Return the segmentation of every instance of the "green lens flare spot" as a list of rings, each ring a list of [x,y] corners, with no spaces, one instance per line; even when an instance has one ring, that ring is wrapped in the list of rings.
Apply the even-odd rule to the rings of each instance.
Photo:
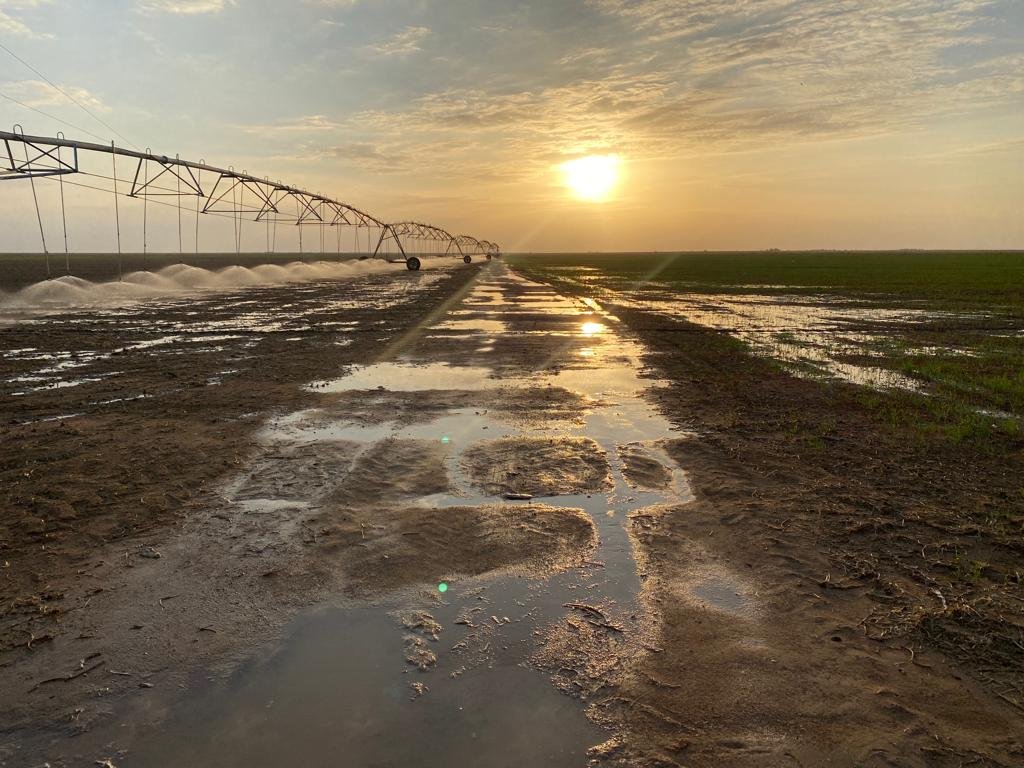
[[[447,583],[443,582],[442,582],[438,584],[438,591],[443,594],[443,593],[447,592],[449,587]]]
[[[452,441],[450,441],[450,437],[446,436],[445,436],[441,438],[442,445],[443,444],[448,444]]]

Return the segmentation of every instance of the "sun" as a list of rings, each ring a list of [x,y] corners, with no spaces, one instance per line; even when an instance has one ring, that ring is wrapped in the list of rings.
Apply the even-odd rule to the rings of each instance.
[[[563,163],[560,167],[564,177],[565,184],[578,199],[593,202],[601,202],[609,198],[619,179],[620,157],[616,155],[591,155]]]

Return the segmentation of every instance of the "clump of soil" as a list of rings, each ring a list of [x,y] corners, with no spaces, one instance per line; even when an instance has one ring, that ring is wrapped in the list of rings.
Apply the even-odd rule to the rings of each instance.
[[[315,544],[324,560],[325,572],[340,568],[346,580],[346,589],[353,594],[381,593],[400,587],[507,569],[522,569],[535,575],[577,566],[587,559],[597,542],[593,522],[583,510],[534,505],[517,506],[497,505],[492,506],[436,508],[409,506],[362,506],[321,511],[310,523],[318,529]]]
[[[600,492],[612,486],[607,457],[598,444],[590,438],[575,437],[527,438],[516,437],[480,442],[470,447],[462,457],[463,468],[476,486],[493,495],[516,494],[527,494],[537,497]]]
[[[334,441],[326,443],[273,446],[254,462],[254,466],[232,496],[237,500],[263,499],[314,502],[325,496],[348,473],[350,465],[363,446],[353,441]]]
[[[435,653],[429,649],[426,642],[420,637],[413,635],[409,635],[404,638],[405,658],[408,664],[416,667],[422,672],[428,671],[434,667],[437,661],[437,657]]]
[[[442,625],[429,613],[425,611],[412,611],[401,616],[401,620],[404,627],[408,630],[436,642],[443,629]]]
[[[629,485],[636,490],[653,491],[663,490],[671,484],[672,478],[672,471],[652,455],[648,446],[638,442],[634,442],[618,447],[618,453],[623,465],[622,470],[624,478]]]
[[[375,504],[442,493],[449,489],[449,482],[444,462],[447,450],[439,441],[390,438],[375,443],[357,456],[351,470],[341,480],[331,494],[331,500],[346,505]]]

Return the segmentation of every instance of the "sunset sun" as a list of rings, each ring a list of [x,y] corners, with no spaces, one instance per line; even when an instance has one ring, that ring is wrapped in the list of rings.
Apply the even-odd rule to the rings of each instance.
[[[621,160],[618,155],[591,155],[567,162],[561,165],[564,182],[575,197],[581,200],[593,202],[600,202],[608,199],[619,181]]]

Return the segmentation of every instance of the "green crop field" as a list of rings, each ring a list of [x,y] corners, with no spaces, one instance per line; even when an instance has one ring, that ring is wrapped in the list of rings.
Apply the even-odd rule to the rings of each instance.
[[[811,292],[927,300],[948,305],[984,307],[1024,315],[1024,252],[836,252],[777,252],[518,255],[510,257],[510,263],[541,271],[589,267],[597,267],[604,276],[641,285],[654,282],[698,292]]]

